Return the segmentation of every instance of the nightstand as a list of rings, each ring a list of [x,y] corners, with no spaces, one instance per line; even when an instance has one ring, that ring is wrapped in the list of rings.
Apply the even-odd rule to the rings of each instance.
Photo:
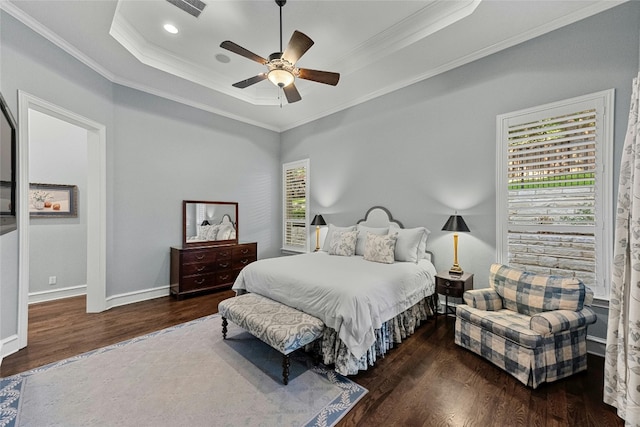
[[[469,273],[464,273],[461,275],[455,275],[451,274],[447,271],[443,272],[436,273],[436,289],[437,293],[445,295],[445,310],[444,312],[445,316],[449,314],[455,314],[455,311],[451,312],[448,305],[448,297],[462,298],[465,291],[473,289],[473,274]]]

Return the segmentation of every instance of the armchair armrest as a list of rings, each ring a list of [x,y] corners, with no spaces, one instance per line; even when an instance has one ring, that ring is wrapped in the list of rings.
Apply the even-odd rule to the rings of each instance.
[[[490,288],[471,290],[464,292],[463,297],[466,304],[473,308],[488,311],[495,311],[503,308],[502,299],[494,289]]]
[[[530,324],[530,329],[544,335],[553,334],[558,332],[591,324],[596,322],[597,316],[590,307],[584,307],[581,311],[559,310],[550,311],[537,314],[531,317]]]

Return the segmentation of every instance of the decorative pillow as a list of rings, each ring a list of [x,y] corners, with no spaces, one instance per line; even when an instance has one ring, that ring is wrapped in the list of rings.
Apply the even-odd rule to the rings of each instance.
[[[373,234],[369,232],[366,238],[364,254],[364,259],[370,261],[390,264],[394,263],[394,251],[398,235],[397,233],[392,234],[380,235]]]
[[[532,315],[554,310],[562,310],[579,311],[583,309],[588,288],[579,279],[537,274],[513,268],[499,264],[491,264],[489,282],[491,287],[498,293],[503,300],[504,307],[521,314]]]
[[[222,224],[220,225],[219,226],[219,231],[218,231],[216,240],[228,240],[232,239],[231,234],[235,231],[233,226],[229,224]]]
[[[322,250],[326,252],[329,252],[331,244],[331,238],[333,235],[333,233],[337,231],[337,232],[352,231],[356,230],[356,226],[342,227],[338,227],[332,224],[329,224],[328,229],[323,245]]]
[[[331,244],[329,250],[329,255],[354,256],[357,238],[358,231],[334,231],[331,237]]]
[[[412,262],[417,263],[418,260],[423,259],[426,251],[426,243],[428,235],[428,230],[423,227],[416,227],[418,228],[406,229],[399,229],[392,231],[398,235],[395,251],[395,260],[400,261]]]
[[[355,255],[364,255],[365,244],[367,236],[367,233],[371,233],[377,235],[385,235],[389,233],[389,228],[377,228],[369,227],[362,225],[358,224],[357,227],[358,232],[359,232],[356,246]]]

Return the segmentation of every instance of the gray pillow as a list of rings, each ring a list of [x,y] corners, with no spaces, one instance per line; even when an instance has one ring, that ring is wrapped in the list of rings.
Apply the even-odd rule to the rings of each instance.
[[[419,260],[424,258],[424,254],[426,250],[427,229],[423,227],[416,227],[418,228],[406,229],[395,229],[391,232],[399,234],[397,240],[395,247],[395,260],[415,263]]]

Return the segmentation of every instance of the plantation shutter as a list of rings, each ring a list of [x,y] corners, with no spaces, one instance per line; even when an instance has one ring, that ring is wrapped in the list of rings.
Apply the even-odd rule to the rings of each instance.
[[[610,156],[604,156],[607,125],[604,120],[604,100],[583,98],[499,117],[501,132],[500,145],[503,155],[503,174],[498,192],[503,197],[498,218],[504,220],[498,227],[502,232],[502,251],[501,262],[529,271],[568,277],[577,277],[601,297],[605,297],[605,284],[608,280],[608,257],[604,248],[609,249],[609,239],[603,231],[608,216],[606,199],[610,197],[610,180],[605,176],[603,159]]]
[[[309,199],[308,194],[309,187],[308,183],[309,163],[309,159],[294,162],[283,165],[283,180],[284,184],[283,193],[284,204],[283,209],[284,216],[283,233],[283,249],[298,252],[307,252],[308,222],[308,203]]]

